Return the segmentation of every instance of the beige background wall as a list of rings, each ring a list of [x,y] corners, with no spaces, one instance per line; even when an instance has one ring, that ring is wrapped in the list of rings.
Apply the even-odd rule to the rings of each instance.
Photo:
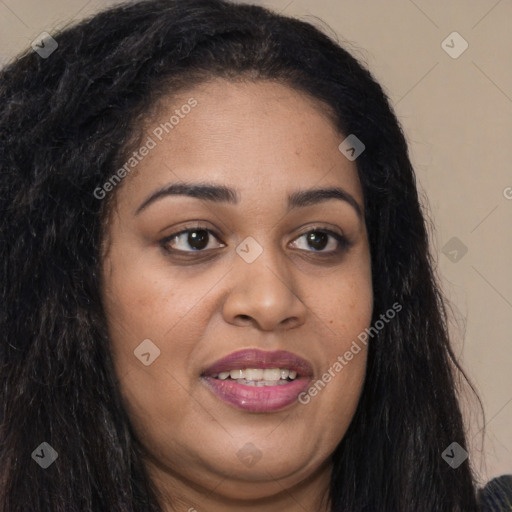
[[[453,329],[456,350],[479,392],[485,407],[487,426],[484,448],[485,457],[481,459],[481,426],[471,413],[472,453],[482,480],[504,473],[512,473],[512,193],[512,2],[501,0],[386,0],[269,0],[256,2],[318,24],[323,19],[355,55],[365,61],[388,93],[407,135],[420,186],[428,198],[431,216],[436,226],[433,249],[444,288],[465,326],[465,332],[454,324]],[[79,19],[118,2],[105,0],[0,0],[0,64],[5,64],[43,31],[52,33],[73,19]]]

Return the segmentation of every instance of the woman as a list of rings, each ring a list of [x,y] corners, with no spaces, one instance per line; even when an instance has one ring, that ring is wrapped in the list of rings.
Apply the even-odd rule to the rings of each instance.
[[[105,11],[40,43],[46,50],[29,54],[2,70],[0,96],[2,301],[1,326],[0,511],[271,511],[475,511],[479,506],[455,387],[463,375],[448,341],[445,308],[429,257],[427,233],[404,137],[382,88],[351,55],[311,25],[249,5],[236,5],[220,0],[150,0]]]

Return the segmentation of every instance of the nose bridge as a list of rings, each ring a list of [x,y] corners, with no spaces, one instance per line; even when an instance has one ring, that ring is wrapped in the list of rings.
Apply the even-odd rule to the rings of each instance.
[[[263,240],[257,235],[261,243],[254,237],[248,236],[236,248],[237,255],[234,260],[234,268],[232,274],[233,283],[224,306],[224,313],[228,321],[236,323],[249,317],[263,329],[272,329],[285,322],[302,323],[304,319],[306,308],[297,294],[297,289],[288,257],[282,253],[282,248],[268,237]]]

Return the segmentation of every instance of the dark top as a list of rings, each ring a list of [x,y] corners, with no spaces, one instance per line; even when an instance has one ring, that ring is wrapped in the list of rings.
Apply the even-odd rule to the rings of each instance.
[[[512,512],[512,475],[503,475],[493,479],[485,485],[485,487],[479,491],[479,497],[481,512]]]

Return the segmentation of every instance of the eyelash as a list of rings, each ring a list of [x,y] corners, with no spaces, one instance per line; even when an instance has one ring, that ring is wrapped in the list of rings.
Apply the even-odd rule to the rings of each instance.
[[[314,254],[327,257],[336,255],[349,249],[353,244],[344,236],[331,230],[324,228],[318,228],[314,227],[298,236],[294,241],[299,239],[311,233],[321,233],[329,235],[338,242],[338,248],[330,251],[320,251],[310,250],[305,252],[310,252]],[[172,254],[188,255],[190,253],[206,253],[211,251],[211,249],[193,250],[189,251],[170,249],[167,246],[172,240],[186,233],[197,231],[205,231],[213,235],[216,239],[220,240],[220,237],[212,230],[204,226],[197,226],[187,228],[172,234],[166,237],[160,241],[160,245],[167,253]]]

